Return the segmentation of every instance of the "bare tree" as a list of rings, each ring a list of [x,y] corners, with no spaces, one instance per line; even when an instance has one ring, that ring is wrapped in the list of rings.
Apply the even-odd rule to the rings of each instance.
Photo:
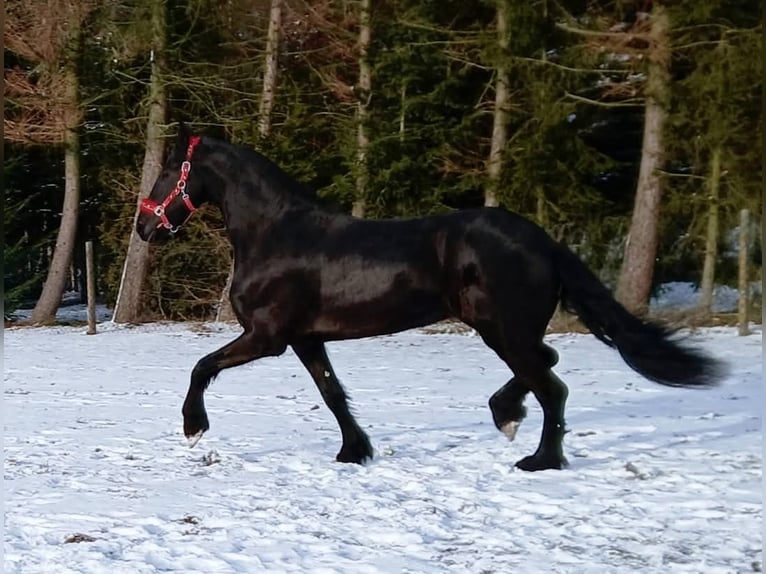
[[[259,111],[259,133],[262,138],[268,137],[271,128],[272,112],[278,81],[278,64],[282,19],[282,8],[283,0],[271,0],[269,26],[267,36],[265,59],[264,78]]]
[[[710,315],[712,311],[715,270],[718,246],[719,220],[719,205],[721,173],[721,147],[716,147],[712,152],[710,172],[708,183],[709,200],[705,250],[702,278],[700,286],[700,295],[699,310],[704,315]]]
[[[647,312],[657,250],[661,192],[661,180],[660,171],[664,164],[665,148],[662,137],[667,111],[667,104],[670,79],[669,66],[670,57],[669,20],[666,10],[659,2],[655,1],[650,18],[647,80],[645,88],[645,113],[641,162],[633,212],[615,297],[631,311],[640,314]]]
[[[713,308],[713,297],[716,261],[718,253],[719,219],[721,208],[721,191],[722,177],[727,173],[722,168],[722,158],[726,135],[732,128],[719,111],[719,117],[715,118],[708,130],[707,136],[713,140],[707,184],[708,198],[708,212],[703,270],[700,286],[700,294],[699,311],[704,316],[711,316]],[[710,79],[715,82],[715,94],[711,104],[714,109],[723,110],[726,104],[725,99],[728,95],[725,90],[728,86],[725,61],[728,57],[727,44],[724,40],[727,31],[722,32],[722,39],[715,51],[714,78]]]
[[[499,205],[497,191],[503,166],[503,154],[508,140],[507,131],[509,116],[510,84],[508,57],[510,26],[510,8],[507,0],[496,0],[496,20],[497,46],[499,53],[499,58],[495,71],[495,95],[493,125],[490,153],[487,167],[488,183],[484,196],[484,205],[494,207]]]
[[[369,60],[369,50],[371,38],[371,25],[370,21],[371,5],[371,0],[360,0],[359,17],[359,34],[358,45],[359,79],[357,89],[357,110],[356,115],[357,137],[357,161],[356,198],[352,207],[352,215],[359,217],[364,217],[366,209],[366,199],[369,181],[368,162],[369,137],[368,126],[369,105],[372,93],[372,72]]]
[[[148,115],[146,133],[146,147],[143,164],[141,180],[134,219],[138,217],[141,200],[148,196],[154,183],[161,172],[164,154],[163,129],[167,114],[167,95],[163,77],[163,73],[166,44],[166,0],[152,0],[150,8],[151,52],[152,64],[148,103]],[[136,322],[139,318],[142,296],[150,261],[148,244],[142,241],[136,232],[134,223],[132,227],[124,267],[112,320],[116,323]]]
[[[9,101],[10,115],[4,117],[4,134],[7,139],[27,144],[51,143],[63,144],[65,161],[64,194],[60,225],[52,258],[42,292],[32,313],[31,321],[37,325],[54,321],[67,281],[75,245],[80,199],[80,155],[78,131],[82,120],[78,63],[81,51],[82,25],[94,5],[88,1],[42,0],[21,2],[17,0],[7,3],[4,31],[6,48],[34,66],[34,74],[19,68],[5,72],[4,94]]]
[[[267,35],[267,41],[265,53],[264,78],[259,108],[259,121],[258,126],[260,138],[266,139],[271,132],[272,112],[277,91],[278,79],[279,46],[280,42],[282,25],[282,10],[283,0],[271,0],[269,24]],[[231,304],[230,297],[231,284],[233,280],[234,266],[234,261],[232,260],[224,289],[221,296],[215,321],[233,321],[235,317]]]
[[[620,56],[620,64],[609,63],[613,74],[622,69],[623,79],[609,78],[600,92],[603,99],[597,100],[571,94],[566,95],[577,101],[604,106],[635,104],[643,93],[644,123],[641,162],[631,221],[615,296],[633,313],[642,314],[647,312],[657,250],[661,192],[661,171],[665,158],[665,144],[663,137],[669,97],[671,48],[670,37],[670,21],[665,8],[659,1],[640,3],[646,9],[651,3],[651,12],[637,12],[635,21],[629,24],[622,21],[622,11],[611,6],[591,20],[596,29],[584,29],[575,24],[576,20],[569,15],[566,22],[557,22],[557,28],[584,37],[583,47],[594,55],[610,54],[612,63],[616,54]],[[643,68],[646,61],[645,75],[636,73]]]

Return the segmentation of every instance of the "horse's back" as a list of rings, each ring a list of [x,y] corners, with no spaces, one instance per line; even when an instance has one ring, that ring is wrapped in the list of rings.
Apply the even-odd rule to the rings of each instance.
[[[317,316],[318,330],[329,331],[346,322],[359,326],[358,336],[395,331],[424,325],[449,317],[455,317],[473,325],[496,319],[500,315],[522,315],[532,317],[533,322],[546,324],[556,303],[559,288],[555,272],[553,254],[554,241],[537,225],[517,214],[502,209],[484,208],[414,219],[366,221],[354,220],[337,230],[337,237],[329,241],[330,250],[322,255],[321,276],[323,312]],[[356,317],[367,317],[365,326],[359,323]]]

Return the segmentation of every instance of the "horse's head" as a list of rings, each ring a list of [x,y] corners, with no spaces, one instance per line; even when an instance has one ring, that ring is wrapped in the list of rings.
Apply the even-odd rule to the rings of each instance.
[[[194,151],[201,138],[191,135],[187,126],[182,123],[179,128],[177,139],[148,197],[142,201],[139,215],[136,222],[136,230],[142,239],[149,242],[161,242],[166,240],[180,228],[202,202],[202,184],[199,172],[195,173]]]

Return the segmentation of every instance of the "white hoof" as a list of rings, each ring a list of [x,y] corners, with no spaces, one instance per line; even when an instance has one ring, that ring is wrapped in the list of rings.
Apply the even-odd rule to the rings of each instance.
[[[189,448],[193,448],[199,442],[202,437],[204,433],[204,431],[200,431],[195,434],[187,438]]]
[[[517,432],[520,425],[520,421],[509,421],[503,425],[500,429],[502,433],[506,435],[509,441],[513,441],[515,438]]]

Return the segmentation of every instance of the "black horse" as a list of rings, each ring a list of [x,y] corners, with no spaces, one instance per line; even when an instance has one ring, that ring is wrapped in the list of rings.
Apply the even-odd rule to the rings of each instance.
[[[202,358],[194,368],[183,408],[184,432],[193,447],[209,426],[202,395],[220,371],[267,356],[281,355],[290,345],[310,374],[339,425],[343,440],[337,461],[361,463],[374,455],[368,438],[349,410],[346,396],[326,355],[325,342],[387,334],[426,325],[452,316],[474,328],[516,375],[488,400],[495,425],[511,439],[525,414],[524,399],[530,390],[543,408],[544,422],[537,452],[516,462],[524,470],[560,469],[567,464],[562,451],[567,388],[551,371],[559,356],[542,340],[557,303],[578,316],[597,338],[619,351],[628,365],[646,378],[669,386],[700,387],[716,383],[724,374],[721,363],[678,342],[666,328],[632,316],[612,296],[610,292],[574,254],[531,221],[501,208],[485,208],[408,220],[362,220],[351,217],[323,202],[258,152],[206,137],[193,137],[182,124],[175,145],[137,220],[137,231],[145,241],[160,242],[169,238],[202,203],[209,202],[221,208],[234,254],[235,266],[230,301],[244,332],[232,342]]]

